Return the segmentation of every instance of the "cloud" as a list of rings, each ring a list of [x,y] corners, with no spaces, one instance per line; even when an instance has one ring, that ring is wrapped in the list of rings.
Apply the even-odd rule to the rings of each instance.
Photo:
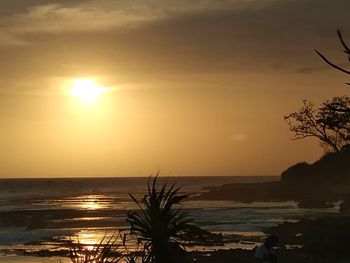
[[[29,11],[23,14],[17,14],[7,19],[10,31],[18,33],[39,32],[47,32],[54,33],[61,32],[95,30],[107,30],[112,27],[119,26],[146,20],[148,18],[136,15],[132,16],[127,16],[120,11],[112,10],[104,10],[76,7],[67,7],[57,4],[50,4],[31,8],[30,7]]]
[[[318,73],[317,68],[322,64],[313,51],[316,47],[333,59],[333,47],[338,48],[335,29],[340,25],[347,27],[348,15],[345,7],[350,7],[350,2],[343,0],[328,1],[324,0],[293,0],[238,1],[222,0],[214,1],[208,0],[196,1],[192,0],[164,1],[156,0],[142,1],[138,0],[118,1],[61,1],[57,3],[42,0],[28,1],[27,6],[1,18],[0,27],[5,34],[0,37],[0,42],[7,45],[32,44],[20,49],[14,49],[10,52],[2,52],[0,66],[4,68],[0,74],[1,78],[20,78],[32,80],[42,76],[57,77],[93,74],[120,77],[126,82],[141,81],[147,78],[153,83],[172,76],[172,83],[190,76],[220,76],[220,84],[212,83],[211,86],[232,86],[235,78],[243,75],[288,72],[292,74],[299,72]],[[225,76],[230,76],[232,82],[227,82]]]
[[[213,1],[209,0],[195,1],[180,0],[176,1],[164,0],[165,1],[151,0],[146,2],[137,0],[119,1],[118,2],[109,0],[105,1],[77,1],[70,4],[64,3],[53,3],[45,4],[45,1],[40,1],[40,4],[29,6],[24,11],[4,17],[3,22],[13,32],[49,32],[51,33],[58,32],[96,30],[107,30],[117,27],[131,27],[141,25],[145,23],[185,15],[196,14],[206,12],[218,12],[230,10],[251,9],[255,9],[274,0],[255,1],[257,0],[244,1],[230,0]]]

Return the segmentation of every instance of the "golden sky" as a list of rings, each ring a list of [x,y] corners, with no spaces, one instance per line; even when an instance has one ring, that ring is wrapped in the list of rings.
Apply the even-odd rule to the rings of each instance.
[[[315,161],[323,152],[315,140],[293,141],[282,116],[300,107],[302,99],[308,98],[317,103],[331,96],[349,94],[349,87],[344,84],[346,77],[326,66],[312,51],[316,48],[341,64],[346,62],[336,37],[336,28],[342,29],[345,38],[350,40],[350,2],[346,0],[179,0],[175,1],[167,0],[66,0],[62,1],[34,0],[0,0],[0,177],[123,176],[146,176],[159,170],[164,175],[276,175],[297,161]],[[88,82],[101,91],[96,101],[89,103],[72,94],[77,81]]]

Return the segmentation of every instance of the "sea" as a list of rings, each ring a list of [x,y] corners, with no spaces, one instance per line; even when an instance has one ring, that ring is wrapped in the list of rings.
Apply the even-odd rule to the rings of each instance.
[[[70,262],[68,258],[62,256],[62,246],[69,240],[76,240],[87,246],[98,244],[103,237],[112,235],[128,228],[126,217],[127,212],[136,210],[137,206],[130,196],[131,193],[136,199],[141,200],[147,190],[149,177],[120,177],[116,178],[102,178],[18,179],[0,179],[0,262],[5,263],[27,262],[31,263],[44,262]],[[223,245],[191,247],[195,250],[210,250],[235,248],[252,249],[264,239],[264,229],[286,221],[295,222],[304,217],[314,217],[324,214],[335,213],[339,210],[339,206],[325,209],[299,209],[296,202],[264,202],[242,203],[230,200],[222,201],[211,201],[192,198],[182,203],[182,208],[187,212],[195,224],[206,230],[216,233],[220,233],[229,240]],[[175,184],[181,186],[181,192],[195,197],[208,190],[225,184],[236,183],[253,183],[279,180],[279,176],[249,176],[165,177],[159,176],[157,180],[158,186]]]

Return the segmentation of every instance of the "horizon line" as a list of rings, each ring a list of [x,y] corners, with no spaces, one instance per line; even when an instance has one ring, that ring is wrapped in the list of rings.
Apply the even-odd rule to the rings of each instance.
[[[81,176],[65,177],[66,176],[60,177],[4,177],[0,177],[0,180],[14,180],[19,179],[17,180],[26,179],[107,179],[128,178],[148,178],[151,176],[153,177],[155,175],[151,175],[149,176],[101,176],[103,177],[95,176],[85,176],[79,177]],[[171,178],[188,177],[186,178],[192,177],[190,178],[197,177],[280,177],[280,175],[173,175],[161,176],[160,174],[159,178]]]

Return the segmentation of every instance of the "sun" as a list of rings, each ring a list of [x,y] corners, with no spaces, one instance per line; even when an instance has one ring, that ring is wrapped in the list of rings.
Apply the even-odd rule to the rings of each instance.
[[[89,105],[93,104],[97,102],[101,96],[103,94],[107,92],[106,88],[99,85],[98,85],[94,79],[74,79],[71,87],[69,90],[69,95],[76,98],[77,99],[81,102]]]

